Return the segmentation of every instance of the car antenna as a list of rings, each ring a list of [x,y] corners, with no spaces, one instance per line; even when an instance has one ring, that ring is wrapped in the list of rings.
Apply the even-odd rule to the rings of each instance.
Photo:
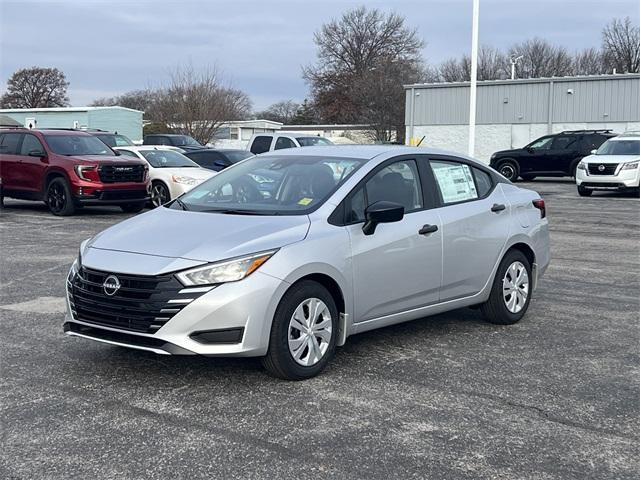
[[[416,145],[416,147],[419,147],[423,141],[426,137],[426,135],[424,135]]]

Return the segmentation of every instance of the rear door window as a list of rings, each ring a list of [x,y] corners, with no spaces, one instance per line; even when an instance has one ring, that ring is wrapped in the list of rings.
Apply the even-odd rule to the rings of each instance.
[[[274,148],[275,150],[282,149],[292,148],[296,148],[296,146],[294,142],[290,139],[286,137],[279,137],[276,142]]]
[[[272,140],[272,136],[258,136],[255,137],[250,150],[254,154],[260,154],[269,151]]]
[[[25,134],[23,140],[20,152],[20,155],[27,156],[29,155],[29,152],[35,151],[44,152],[44,149],[40,141],[34,135],[30,134]]]
[[[577,145],[576,140],[577,142],[578,137],[574,135],[571,136],[567,135],[557,136],[553,141],[551,145],[551,150],[563,150],[576,147]]]
[[[436,180],[443,204],[446,205],[473,200],[479,198],[478,193],[470,165],[451,161],[432,160],[430,163],[432,171]]]
[[[19,154],[19,148],[23,135],[18,133],[8,133],[4,135],[0,144],[0,154],[17,155]]]

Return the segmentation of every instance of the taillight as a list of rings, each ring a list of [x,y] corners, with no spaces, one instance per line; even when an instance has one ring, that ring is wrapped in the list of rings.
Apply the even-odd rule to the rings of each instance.
[[[99,182],[99,178],[96,165],[77,165],[73,168],[75,168],[76,173],[80,179],[91,182]]]
[[[541,199],[537,199],[532,201],[534,207],[540,210],[540,218],[545,218],[546,216],[546,210],[545,201]]]

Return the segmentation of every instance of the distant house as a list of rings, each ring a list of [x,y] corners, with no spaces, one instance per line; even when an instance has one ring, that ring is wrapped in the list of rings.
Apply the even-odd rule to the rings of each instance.
[[[0,109],[0,115],[9,117],[27,128],[62,128],[97,129],[120,133],[130,138],[135,142],[141,142],[143,138],[143,112],[136,110],[118,106],[99,106],[97,107],[68,107],[21,109]]]

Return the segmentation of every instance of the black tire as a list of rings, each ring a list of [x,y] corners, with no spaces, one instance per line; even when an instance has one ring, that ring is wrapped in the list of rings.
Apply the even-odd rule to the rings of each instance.
[[[593,190],[589,189],[586,188],[581,186],[577,186],[577,189],[579,196],[586,197],[592,196]]]
[[[295,284],[285,293],[276,310],[271,329],[268,352],[266,356],[262,358],[262,363],[268,373],[276,377],[287,380],[301,380],[310,378],[319,374],[326,366],[335,352],[336,339],[339,323],[339,313],[334,300],[328,290],[319,283],[309,280],[304,280]],[[290,322],[297,308],[306,300],[315,298],[324,302],[328,309],[331,317],[331,337],[325,352],[320,361],[310,366],[305,366],[298,363],[293,357],[289,347]]]
[[[151,195],[151,199],[150,203],[152,208],[156,208],[161,205],[170,201],[172,197],[168,188],[162,181],[157,181],[152,183]]]
[[[533,280],[531,270],[531,266],[525,255],[520,250],[509,250],[498,267],[491,291],[489,299],[481,306],[481,310],[487,322],[502,325],[508,325],[516,323],[524,316],[527,310],[531,299]],[[503,292],[503,280],[507,274],[507,270],[517,262],[525,268],[528,280],[528,292],[524,303],[519,311],[515,312],[510,311],[507,307]]]
[[[537,177],[534,175],[521,175],[522,180],[525,181],[531,181],[535,179]]]
[[[75,214],[75,207],[71,193],[70,187],[65,179],[61,177],[54,177],[47,185],[45,197],[45,202],[53,215],[60,216],[69,216]]]
[[[142,211],[145,207],[145,202],[138,202],[136,203],[130,203],[122,205],[120,207],[124,213],[138,213]]]
[[[502,161],[498,166],[496,170],[502,175],[510,181],[515,182],[518,177],[519,173],[519,169],[517,163],[508,159],[507,161]]]

